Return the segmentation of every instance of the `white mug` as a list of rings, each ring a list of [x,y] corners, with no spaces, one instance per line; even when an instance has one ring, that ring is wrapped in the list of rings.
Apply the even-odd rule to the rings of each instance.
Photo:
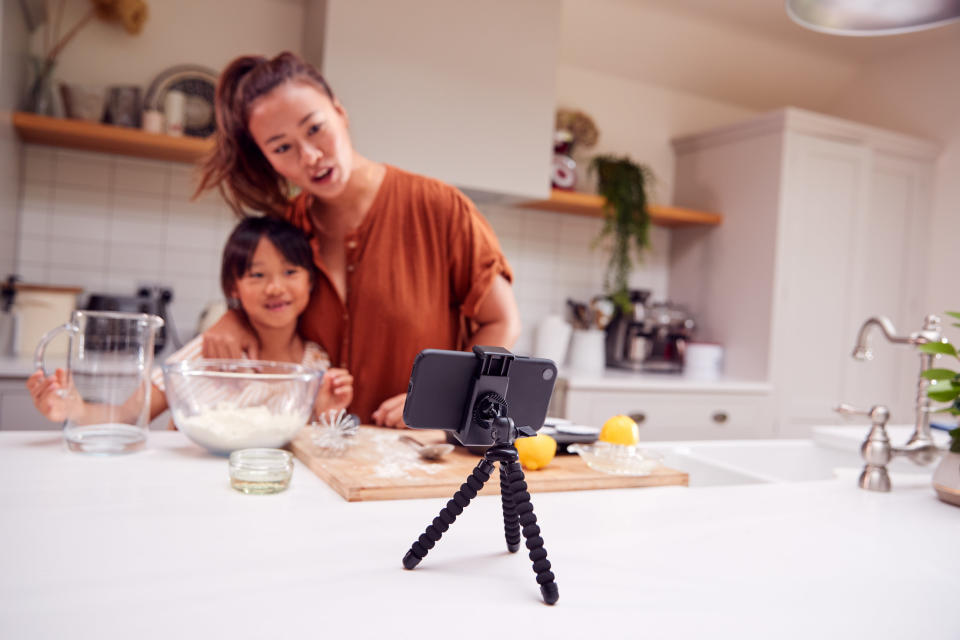
[[[572,334],[569,353],[569,368],[577,373],[588,374],[601,374],[605,368],[605,332],[600,329],[575,329]]]
[[[686,346],[684,358],[684,372],[688,377],[700,379],[718,379],[722,373],[724,352],[723,345],[711,343],[689,342]]]
[[[142,129],[147,132],[151,133],[160,134],[164,132],[164,114],[157,110],[147,110],[143,112],[142,123]]]
[[[558,315],[550,315],[543,318],[538,324],[536,330],[534,349],[534,356],[551,359],[559,365],[563,364],[566,358],[572,330],[571,325]]]
[[[185,94],[179,91],[168,91],[164,100],[164,114],[166,118],[166,131],[168,135],[175,136],[181,136],[184,134],[185,112],[185,106],[186,98]]]

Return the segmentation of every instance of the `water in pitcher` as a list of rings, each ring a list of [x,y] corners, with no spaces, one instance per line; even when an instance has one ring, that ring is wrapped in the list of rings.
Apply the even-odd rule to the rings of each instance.
[[[64,426],[64,437],[67,446],[70,450],[96,454],[110,454],[137,451],[145,445],[147,434],[144,422],[139,413],[149,408],[149,402],[144,402],[145,386],[142,373],[139,368],[127,368],[112,366],[109,371],[97,370],[93,371],[73,370],[71,374],[76,395],[83,400],[83,415],[77,415]]]
[[[36,367],[44,371],[44,353],[47,343],[57,335],[65,331],[71,337],[66,371],[68,383],[62,393],[65,401],[64,439],[68,450],[93,454],[111,454],[132,452],[143,448],[147,438],[150,413],[150,373],[154,348],[154,333],[163,325],[162,318],[145,314],[82,310],[73,312],[70,322],[47,333],[41,340],[35,354]]]

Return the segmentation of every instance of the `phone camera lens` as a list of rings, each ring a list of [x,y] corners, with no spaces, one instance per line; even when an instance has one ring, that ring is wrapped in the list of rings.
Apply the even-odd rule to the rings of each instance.
[[[543,370],[542,374],[542,378],[546,381],[550,380],[554,377],[554,373],[553,369],[548,368]]]

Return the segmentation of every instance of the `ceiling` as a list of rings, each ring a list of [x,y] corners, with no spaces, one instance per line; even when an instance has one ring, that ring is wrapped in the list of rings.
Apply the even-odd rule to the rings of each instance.
[[[563,0],[563,26],[560,56],[561,63],[662,86],[757,110],[772,109],[787,105],[816,109],[827,108],[862,69],[891,56],[903,57],[914,51],[960,39],[960,23],[914,33],[879,37],[841,37],[814,32],[796,25],[787,17],[783,0]]]
[[[787,16],[784,0],[728,0],[724,1],[708,0],[634,0],[634,4],[641,6],[646,5],[701,19],[711,19],[729,26],[783,42],[797,47],[823,51],[838,57],[859,62],[865,62],[903,50],[960,37],[960,24],[955,23],[947,26],[907,34],[867,37],[848,37],[829,35],[815,32],[797,25]]]

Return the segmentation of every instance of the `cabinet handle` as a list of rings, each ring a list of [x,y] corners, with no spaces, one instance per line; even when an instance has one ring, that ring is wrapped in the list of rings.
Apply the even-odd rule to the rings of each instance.
[[[718,411],[712,414],[712,420],[718,424],[722,424],[728,421],[729,417],[727,413],[723,411]]]
[[[641,413],[633,413],[628,416],[630,418],[639,425],[644,422],[646,418],[645,413],[639,412]]]

